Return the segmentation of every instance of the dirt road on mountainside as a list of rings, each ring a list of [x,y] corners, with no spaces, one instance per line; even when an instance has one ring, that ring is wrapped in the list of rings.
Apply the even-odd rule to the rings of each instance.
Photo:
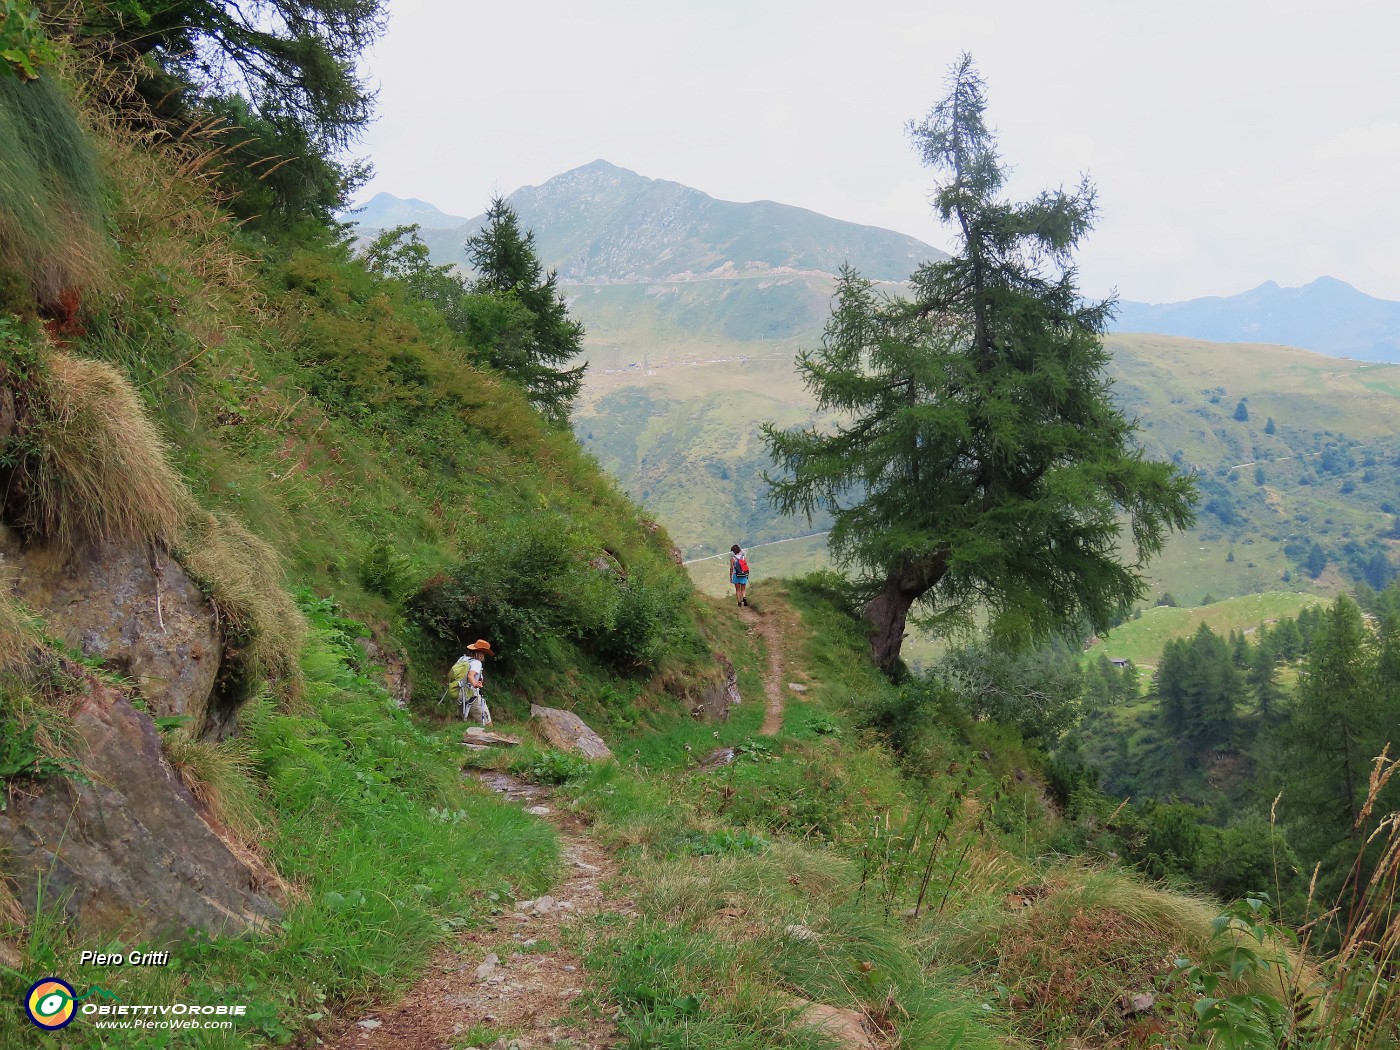
[[[785,652],[782,630],[773,615],[765,616],[744,605],[737,610],[750,633],[758,635],[764,642],[767,655],[767,666],[762,675],[767,705],[760,734],[774,736],[781,730],[785,705],[785,685],[783,678]]]
[[[444,1050],[471,1045],[462,1041],[466,1032],[476,1026],[512,1033],[501,1045],[535,1050],[563,1044],[578,1050],[602,1050],[613,1046],[619,1036],[609,1020],[571,1015],[571,1006],[588,985],[581,961],[567,946],[570,927],[599,913],[634,914],[631,900],[610,895],[601,888],[619,876],[615,859],[590,838],[577,818],[554,807],[549,791],[490,772],[481,779],[514,802],[549,809],[542,817],[556,826],[561,836],[567,876],[544,897],[516,903],[515,911],[495,917],[482,927],[462,932],[454,943],[440,950],[425,969],[426,975],[399,1003],[366,1013],[326,1043],[333,1050]],[[493,1038],[475,1045],[496,1046]]]

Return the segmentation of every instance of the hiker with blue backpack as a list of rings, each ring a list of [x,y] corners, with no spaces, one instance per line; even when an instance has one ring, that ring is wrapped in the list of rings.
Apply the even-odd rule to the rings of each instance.
[[[749,577],[749,568],[746,553],[739,545],[735,544],[731,548],[729,557],[730,573],[730,582],[735,588],[737,604],[742,607],[747,607],[746,593]]]

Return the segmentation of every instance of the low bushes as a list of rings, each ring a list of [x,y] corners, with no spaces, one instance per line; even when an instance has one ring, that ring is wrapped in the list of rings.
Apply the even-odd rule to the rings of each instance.
[[[654,670],[667,652],[699,649],[700,643],[684,614],[691,588],[680,574],[657,572],[647,565],[625,567],[589,534],[560,512],[511,516],[466,548],[462,561],[448,573],[432,579],[407,603],[411,618],[433,635],[458,647],[480,637],[489,638],[499,654],[499,667],[506,676],[528,664],[561,666],[580,649],[611,668],[625,673]]]

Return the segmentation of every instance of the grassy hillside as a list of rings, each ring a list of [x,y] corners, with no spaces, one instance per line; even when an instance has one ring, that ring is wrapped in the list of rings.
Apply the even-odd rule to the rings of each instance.
[[[1190,637],[1202,622],[1222,636],[1237,630],[1250,631],[1259,625],[1272,622],[1284,617],[1294,617],[1304,608],[1324,601],[1313,595],[1284,592],[1269,592],[1240,596],[1193,608],[1157,606],[1144,610],[1139,618],[1128,621],[1099,638],[1086,652],[1090,659],[1102,655],[1114,659],[1128,659],[1141,666],[1151,666],[1155,663],[1168,639]]]
[[[247,938],[197,937],[175,944],[169,968],[85,966],[81,951],[144,949],[128,929],[75,929],[49,901],[29,915],[0,873],[0,1046],[43,1044],[16,1007],[36,977],[59,972],[129,1003],[244,1002],[250,1011],[231,1031],[143,1032],[124,1044],[80,1018],[63,1039],[80,1048],[313,1045],[417,984],[433,951],[474,952],[521,900],[556,883],[562,858],[550,828],[464,777],[459,724],[434,707],[447,661],[480,632],[498,639],[491,702],[504,728],[522,730],[532,700],[577,710],[608,737],[622,761],[593,765],[530,745],[485,760],[560,786],[551,803],[621,858],[633,904],[578,930],[588,989],[576,1006],[614,1020],[626,1047],[819,1050],[830,1041],[798,1023],[793,996],[857,1010],[893,1045],[987,1047],[1181,1044],[1210,1037],[1197,1024],[1202,981],[1173,961],[1186,954],[1212,975],[1250,930],[1212,931],[1220,904],[1164,889],[1080,847],[1102,828],[1096,812],[1066,818],[1018,728],[973,715],[975,697],[886,682],[867,662],[859,624],[829,581],[757,582],[747,615],[694,595],[669,541],[568,433],[548,428],[508,377],[490,372],[404,284],[375,277],[320,223],[236,223],[223,206],[219,152],[138,132],[99,110],[80,113],[67,131],[89,144],[102,206],[88,231],[106,254],[100,269],[56,268],[37,237],[0,280],[0,391],[4,408],[0,516],[30,544],[76,548],[100,540],[173,554],[219,616],[223,700],[239,717],[220,740],[161,719],[159,774],[177,776],[234,844],[257,859],[283,904],[281,920]],[[691,478],[692,465],[757,460],[753,429],[771,404],[805,418],[784,361],[662,369],[664,403],[629,373],[579,415],[596,445],[698,507],[727,504]],[[117,667],[60,645],[41,620],[0,595],[0,795],[63,789],[83,774],[64,723],[78,697],[139,710],[143,701]],[[744,701],[729,722],[703,725],[689,715],[690,693],[718,676],[717,651],[732,661]],[[406,710],[386,690],[371,652],[411,658],[416,694]],[[1291,1000],[1275,969],[1245,965],[1227,988]],[[450,980],[476,1002],[475,955],[432,970],[432,995]],[[678,427],[699,376],[713,384],[713,400]],[[695,760],[713,747],[733,746],[736,761],[703,774]],[[441,1042],[494,1042],[510,1031],[443,1032]],[[762,528],[756,488],[727,499]],[[798,544],[769,546],[771,570],[804,554]],[[1265,928],[1252,943],[1277,963],[1290,960]],[[784,711],[777,734],[759,736],[765,701]],[[1124,994],[1148,996],[1152,1012],[1123,1009]]]
[[[1344,361],[1280,347],[1226,346],[1163,337],[1109,336],[1116,398],[1141,421],[1140,443],[1151,455],[1176,459],[1200,472],[1203,496],[1198,526],[1172,539],[1149,571],[1153,598],[1170,591],[1180,604],[1280,589],[1316,593],[1334,592],[1380,545],[1400,564],[1392,528],[1400,502],[1399,444],[1391,421],[1400,415],[1400,367]],[[811,419],[811,403],[792,369],[785,343],[760,356],[749,344],[722,344],[718,337],[693,353],[700,362],[593,372],[588,378],[576,429],[603,466],[665,523],[690,558],[721,550],[733,542],[758,542],[810,532],[805,522],[780,520],[762,498],[761,474],[768,465],[756,432],[760,421],[799,424]],[[1315,580],[1300,570],[1297,543],[1320,543],[1329,564]],[[671,329],[646,327],[663,344]],[[1248,420],[1234,418],[1243,398]],[[588,317],[587,297],[578,300],[581,316]],[[625,315],[608,315],[613,327]]]

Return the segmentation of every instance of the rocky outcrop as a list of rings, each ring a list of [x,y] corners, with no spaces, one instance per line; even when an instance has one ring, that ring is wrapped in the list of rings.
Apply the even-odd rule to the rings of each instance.
[[[577,753],[594,760],[610,759],[614,756],[603,740],[576,715],[571,712],[531,704],[530,710],[532,726],[539,737],[550,746],[564,751]]]
[[[0,586],[43,618],[48,632],[127,677],[155,716],[188,716],[188,728],[199,735],[212,730],[210,702],[218,677],[223,650],[214,608],[176,561],[160,551],[109,544],[94,545],[68,558],[51,549],[23,545],[14,531],[0,525]]]
[[[724,722],[728,720],[731,708],[741,703],[737,672],[733,664],[722,654],[716,653],[716,661],[722,674],[707,682],[701,687],[696,700],[691,704],[691,713],[697,719],[710,722]]]
[[[171,943],[192,928],[215,934],[241,934],[278,917],[279,909],[267,894],[277,878],[220,836],[199,803],[166,761],[151,716],[135,709],[117,691],[94,684],[92,695],[80,698],[71,722],[86,780],[50,778],[40,783],[38,794],[16,793],[8,809],[0,814],[0,847],[24,908],[34,914],[41,884],[45,907],[58,903],[86,932],[119,931],[124,939]]]
[[[382,669],[382,680],[387,690],[400,708],[407,708],[412,696],[412,683],[408,658],[396,650],[386,646],[373,637],[359,639],[360,643],[371,664]]]

